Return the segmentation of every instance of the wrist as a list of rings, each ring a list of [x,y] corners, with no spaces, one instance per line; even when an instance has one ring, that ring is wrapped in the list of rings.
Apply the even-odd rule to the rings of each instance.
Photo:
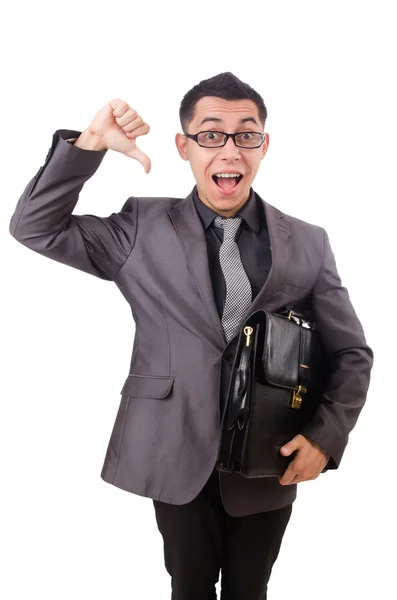
[[[73,145],[85,150],[98,151],[103,151],[108,150],[99,136],[93,133],[89,129],[85,129],[81,134],[74,143]]]

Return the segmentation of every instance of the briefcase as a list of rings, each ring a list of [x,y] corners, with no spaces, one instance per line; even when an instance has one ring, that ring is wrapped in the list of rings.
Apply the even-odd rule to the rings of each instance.
[[[280,448],[297,434],[310,420],[324,394],[329,370],[329,361],[314,320],[305,320],[305,316],[288,309],[278,315],[264,310],[255,311],[241,327],[225,404],[221,420],[221,442],[216,468],[221,471],[239,473],[248,478],[272,477],[283,474],[294,455],[283,457],[280,453]]]

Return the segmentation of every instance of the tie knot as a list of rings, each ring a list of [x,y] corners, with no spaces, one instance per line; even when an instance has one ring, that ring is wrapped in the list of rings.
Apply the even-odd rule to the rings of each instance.
[[[242,219],[241,217],[228,218],[224,218],[219,215],[215,217],[215,224],[216,226],[224,229],[224,239],[234,239],[234,238],[239,227]]]

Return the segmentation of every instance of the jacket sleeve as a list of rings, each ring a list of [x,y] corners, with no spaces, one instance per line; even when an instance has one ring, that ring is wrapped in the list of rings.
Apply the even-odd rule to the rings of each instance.
[[[47,257],[106,280],[114,280],[119,270],[131,251],[135,240],[137,219],[137,201],[133,196],[126,201],[120,212],[112,214],[108,217],[100,217],[93,215],[76,215],[72,214],[79,198],[79,194],[85,183],[97,170],[107,151],[94,151],[81,149],[65,141],[81,134],[73,130],[57,130],[53,136],[53,140],[44,164],[30,181],[22,193],[10,222],[9,230],[12,236],[25,246]]]
[[[373,362],[373,352],[366,342],[362,326],[351,303],[347,289],[342,286],[327,233],[323,229],[324,241],[322,263],[312,293],[312,306],[315,320],[324,345],[330,360],[331,369],[325,394],[312,419],[300,433],[321,445],[330,457],[324,471],[338,468],[348,440],[349,434],[355,425],[365,401],[370,381],[370,373]]]

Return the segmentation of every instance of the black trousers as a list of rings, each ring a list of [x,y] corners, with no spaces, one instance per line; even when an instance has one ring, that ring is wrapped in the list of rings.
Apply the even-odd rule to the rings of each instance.
[[[172,592],[171,600],[217,600],[215,585],[219,579],[219,572],[222,571],[221,588],[221,600],[262,600],[267,598],[267,586],[273,565],[278,555],[284,533],[292,512],[292,503],[277,510],[239,517],[230,516],[223,508],[219,487],[218,472],[214,470],[205,486],[196,498],[188,504],[180,505],[173,505],[153,500],[158,528],[163,538],[165,566],[171,577]]]

